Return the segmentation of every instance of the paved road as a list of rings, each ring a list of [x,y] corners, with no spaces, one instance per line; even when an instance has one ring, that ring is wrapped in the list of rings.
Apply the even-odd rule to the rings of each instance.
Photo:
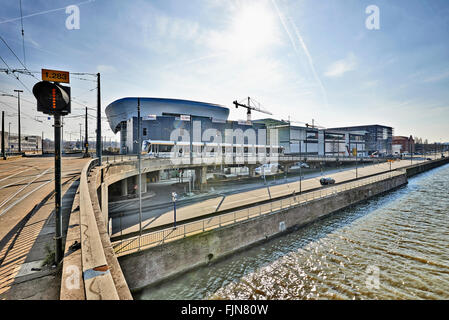
[[[11,298],[6,295],[16,277],[30,273],[32,267],[39,268],[42,261],[47,254],[45,246],[54,247],[54,243],[52,239],[54,235],[54,161],[53,157],[12,158],[0,162],[0,298]],[[79,177],[82,168],[88,160],[74,157],[62,158],[63,210],[70,212],[71,206],[76,188],[70,188]],[[34,296],[30,291],[27,296]],[[69,195],[67,190],[71,190]],[[62,221],[67,221],[67,217]]]
[[[298,181],[290,182],[273,186],[259,188],[252,190],[236,193],[224,196],[219,196],[196,203],[186,205],[177,209],[177,221],[180,221],[213,213],[218,210],[224,210],[255,203],[272,198],[287,195],[299,191],[300,186]],[[351,180],[357,177],[365,177],[370,175],[390,171],[390,163],[381,163],[383,164],[371,165],[348,170],[326,173],[325,176],[334,178],[337,183]],[[173,209],[171,207],[156,209],[155,212],[145,212],[143,219],[142,225],[144,229],[148,229],[167,224],[173,223]],[[118,219],[113,227],[113,236],[119,236],[119,235],[138,231],[138,215],[136,214]],[[319,180],[322,176],[318,175],[312,178],[301,181],[301,190],[305,191],[321,187]],[[407,167],[411,165],[411,160],[401,160],[391,163],[391,170]],[[426,160],[420,160],[414,159],[413,164],[424,162]]]

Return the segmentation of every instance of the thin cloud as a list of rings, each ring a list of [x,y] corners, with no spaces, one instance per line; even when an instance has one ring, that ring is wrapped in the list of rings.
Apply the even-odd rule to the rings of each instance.
[[[346,73],[355,69],[357,64],[356,59],[353,53],[351,53],[344,59],[343,59],[336,61],[330,65],[328,69],[324,74],[327,77],[334,78],[343,76]]]
[[[427,78],[423,80],[423,82],[428,83],[439,82],[437,81],[443,80],[449,77],[449,70],[444,72]]]
[[[288,19],[301,46],[306,56],[314,77],[316,81],[319,85],[324,99],[326,107],[328,106],[328,102],[327,95],[326,91],[315,69],[312,57],[298,29],[296,25],[292,19],[288,17]],[[284,29],[288,36],[296,54],[299,58],[299,52],[293,37],[286,23],[284,16],[277,5],[275,0],[271,0],[275,8],[279,18],[284,28]]]

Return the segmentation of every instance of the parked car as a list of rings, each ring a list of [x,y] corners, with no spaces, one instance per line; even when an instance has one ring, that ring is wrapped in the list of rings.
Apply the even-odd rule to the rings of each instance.
[[[429,158],[425,159],[428,160],[429,160],[429,161],[433,159]]]
[[[294,170],[302,168],[310,168],[310,167],[307,163],[301,162],[297,162],[291,167],[289,168],[293,170]]]
[[[255,170],[255,174],[258,175],[270,175],[278,173],[279,167],[279,165],[277,164],[265,164],[261,166],[256,168]]]
[[[307,163],[303,162],[299,162],[295,165],[298,165],[302,168],[310,168],[310,167]]]
[[[323,185],[335,184],[335,180],[334,179],[329,177],[324,177],[326,178],[321,178],[320,180],[320,184]]]

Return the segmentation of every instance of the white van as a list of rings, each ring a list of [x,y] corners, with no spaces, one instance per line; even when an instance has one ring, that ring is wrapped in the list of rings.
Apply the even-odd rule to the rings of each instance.
[[[278,173],[279,167],[280,166],[276,163],[272,163],[274,164],[265,164],[255,169],[255,174],[258,175],[272,175]]]

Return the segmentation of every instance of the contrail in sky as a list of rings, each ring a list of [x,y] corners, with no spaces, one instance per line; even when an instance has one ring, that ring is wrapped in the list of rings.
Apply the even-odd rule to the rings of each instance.
[[[322,92],[326,107],[328,106],[328,101],[326,92],[324,87],[315,69],[312,58],[295,23],[289,16],[288,19],[292,26],[294,30],[295,35],[299,42],[307,57],[309,65],[311,69],[315,79],[318,83]],[[277,5],[275,0],[271,0],[277,12],[279,18],[288,36],[296,54],[297,54],[298,56],[299,52],[294,39],[287,25],[284,17]]]
[[[53,9],[45,11],[35,13],[24,16],[22,18],[26,18],[44,14],[62,10],[65,10],[66,8],[67,7],[63,7],[61,8]],[[13,22],[21,19],[21,16],[16,18],[0,21],[0,24],[11,22]],[[90,0],[82,2],[75,4],[76,5],[82,5],[88,3],[96,1],[94,0]]]

